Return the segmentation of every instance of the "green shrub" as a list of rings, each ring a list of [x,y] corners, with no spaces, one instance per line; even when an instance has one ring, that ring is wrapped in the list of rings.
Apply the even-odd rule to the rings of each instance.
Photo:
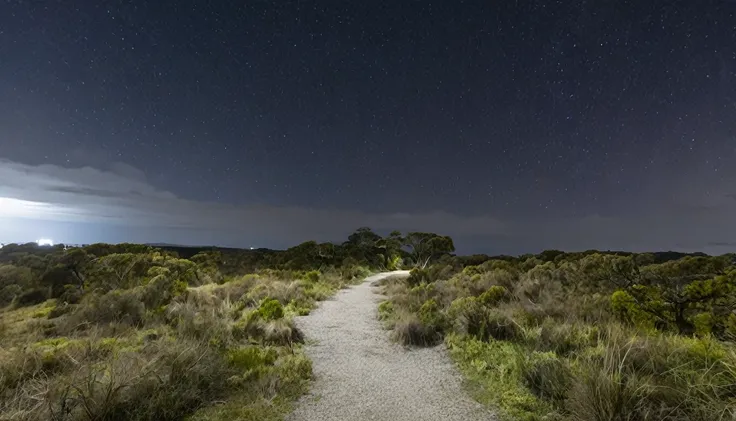
[[[641,310],[633,297],[627,291],[619,290],[613,293],[611,297],[611,307],[614,313],[624,322],[635,325],[646,327],[654,326],[655,319],[652,315]]]
[[[430,283],[429,274],[426,269],[418,268],[413,268],[410,272],[410,276],[406,278],[406,282],[410,287],[414,287],[419,285],[423,283]]]
[[[312,376],[312,361],[301,353],[293,353],[283,356],[280,360],[277,368],[279,375],[279,385],[284,394],[291,395],[296,395],[302,391]]]
[[[319,281],[321,276],[320,272],[315,270],[316,271],[310,271],[305,273],[304,278],[304,280],[311,284],[315,284]]]
[[[478,301],[483,304],[489,306],[495,306],[501,303],[510,301],[511,296],[509,292],[506,288],[502,286],[495,285],[492,286],[482,294],[478,297]]]
[[[244,373],[253,372],[264,366],[272,366],[278,357],[276,350],[272,348],[264,348],[256,346],[247,346],[228,350],[227,357],[229,364],[236,368]]]
[[[387,300],[380,303],[378,307],[378,311],[379,319],[384,321],[389,320],[394,317],[395,313],[394,305],[391,301]]]
[[[429,299],[423,303],[418,312],[419,320],[426,326],[434,330],[440,335],[444,332],[446,324],[446,320],[441,311],[440,307],[435,299]]]
[[[176,297],[184,294],[187,290],[187,284],[171,275],[168,269],[159,267],[155,267],[150,272],[155,275],[147,284],[138,288],[138,293],[142,302],[150,309],[156,308],[169,303]]]
[[[482,402],[493,407],[499,414],[500,419],[508,419],[528,421],[537,421],[545,419],[556,420],[552,406],[544,399],[538,398],[525,386],[521,375],[526,364],[522,362],[526,353],[516,344],[504,341],[484,342],[466,335],[451,334],[445,339],[451,356],[468,379],[476,398]]]
[[[266,321],[276,320],[284,317],[284,312],[283,307],[279,301],[274,299],[267,299],[262,302],[259,307],[258,312],[261,318]]]
[[[692,322],[695,327],[695,330],[698,335],[703,336],[709,335],[713,332],[713,328],[715,324],[715,319],[712,313],[705,312],[697,314],[692,317]]]

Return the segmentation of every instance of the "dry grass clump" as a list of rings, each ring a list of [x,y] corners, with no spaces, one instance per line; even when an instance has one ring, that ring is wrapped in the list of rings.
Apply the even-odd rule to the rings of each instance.
[[[396,340],[406,345],[427,346],[437,345],[442,339],[441,334],[431,326],[426,325],[420,321],[418,317],[411,314],[407,314],[396,321],[393,329],[393,333]]]

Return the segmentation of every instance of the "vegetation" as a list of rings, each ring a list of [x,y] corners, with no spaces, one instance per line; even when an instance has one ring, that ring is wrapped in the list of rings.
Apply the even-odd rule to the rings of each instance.
[[[411,347],[444,344],[470,382],[475,398],[499,409],[502,416],[525,420],[723,420],[736,418],[736,256],[666,253],[640,254],[604,252],[565,253],[553,250],[517,257],[455,256],[451,238],[427,233],[392,233],[385,237],[361,227],[342,244],[307,242],[284,251],[216,249],[97,244],[77,248],[11,244],[0,249],[0,419],[25,420],[279,420],[294,399],[305,391],[311,376],[311,363],[300,350],[303,337],[292,321],[343,287],[373,271],[413,267],[409,277],[382,281],[387,300],[379,305],[379,316],[398,340]]]
[[[450,239],[432,234],[394,232],[384,238],[367,228],[360,228],[341,244],[307,242],[283,251],[190,248],[170,246],[155,247],[135,244],[95,244],[82,247],[38,247],[35,243],[0,247],[0,418],[16,420],[160,420],[279,419],[293,399],[304,391],[311,376],[311,363],[301,352],[302,335],[291,320],[295,315],[305,315],[320,301],[373,270],[390,270],[420,261],[425,264],[454,249]]]
[[[473,393],[480,401],[498,408],[504,418],[528,420],[724,420],[736,418],[736,256],[716,257],[670,253],[642,254],[597,252],[567,253],[551,250],[538,255],[492,258],[485,256],[445,257],[431,265],[413,269],[408,279],[386,281],[383,288],[389,299],[379,306],[379,316],[393,331],[396,339],[408,345],[425,346],[444,342],[470,383]]]
[[[284,251],[215,249],[161,248],[131,244],[96,244],[76,248],[10,244],[0,250],[0,419],[25,420],[160,420],[279,419],[294,398],[304,392],[311,376],[311,363],[301,352],[302,335],[292,321],[293,316],[307,314],[317,303],[354,281],[362,279],[369,271],[382,269],[412,256],[367,229],[360,230],[342,245],[305,243]]]

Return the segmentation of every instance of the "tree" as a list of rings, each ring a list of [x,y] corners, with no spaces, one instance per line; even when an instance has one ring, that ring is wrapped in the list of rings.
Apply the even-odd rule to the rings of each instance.
[[[448,236],[443,236],[433,233],[413,232],[407,234],[404,240],[404,244],[413,258],[416,266],[424,268],[432,261],[444,255],[449,254],[455,251],[453,240]]]
[[[403,253],[402,246],[404,242],[401,232],[397,231],[392,231],[389,236],[381,239],[378,243],[378,247],[385,258],[384,267],[389,270],[394,270],[402,266],[402,255]]]
[[[372,266],[379,266],[383,263],[385,258],[382,254],[383,250],[380,249],[381,236],[375,233],[369,227],[361,227],[348,237],[347,241],[342,245],[349,257],[352,257],[360,262],[365,262]]]
[[[688,256],[679,260],[645,267],[636,272],[636,278],[631,278],[618,295],[622,303],[630,302],[625,306],[619,306],[625,311],[627,305],[638,311],[642,311],[652,316],[658,325],[673,326],[680,334],[689,334],[695,331],[694,316],[706,313],[716,321],[724,322],[736,304],[736,270],[725,271],[726,267],[722,259],[717,258]]]
[[[72,273],[77,284],[81,287],[85,281],[85,277],[84,273],[93,258],[82,248],[74,248],[65,252],[58,263]]]
[[[97,258],[85,281],[93,288],[100,287],[104,290],[108,290],[120,288],[126,289],[135,287],[139,281],[145,274],[150,262],[144,262],[148,256],[143,254],[123,253],[114,253]]]

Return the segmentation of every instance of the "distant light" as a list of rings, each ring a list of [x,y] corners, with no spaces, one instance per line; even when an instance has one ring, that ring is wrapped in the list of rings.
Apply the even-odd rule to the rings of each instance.
[[[250,247],[250,250],[254,250],[256,248],[254,247]]]
[[[53,246],[54,244],[52,240],[50,239],[40,239],[36,241],[39,246]]]

